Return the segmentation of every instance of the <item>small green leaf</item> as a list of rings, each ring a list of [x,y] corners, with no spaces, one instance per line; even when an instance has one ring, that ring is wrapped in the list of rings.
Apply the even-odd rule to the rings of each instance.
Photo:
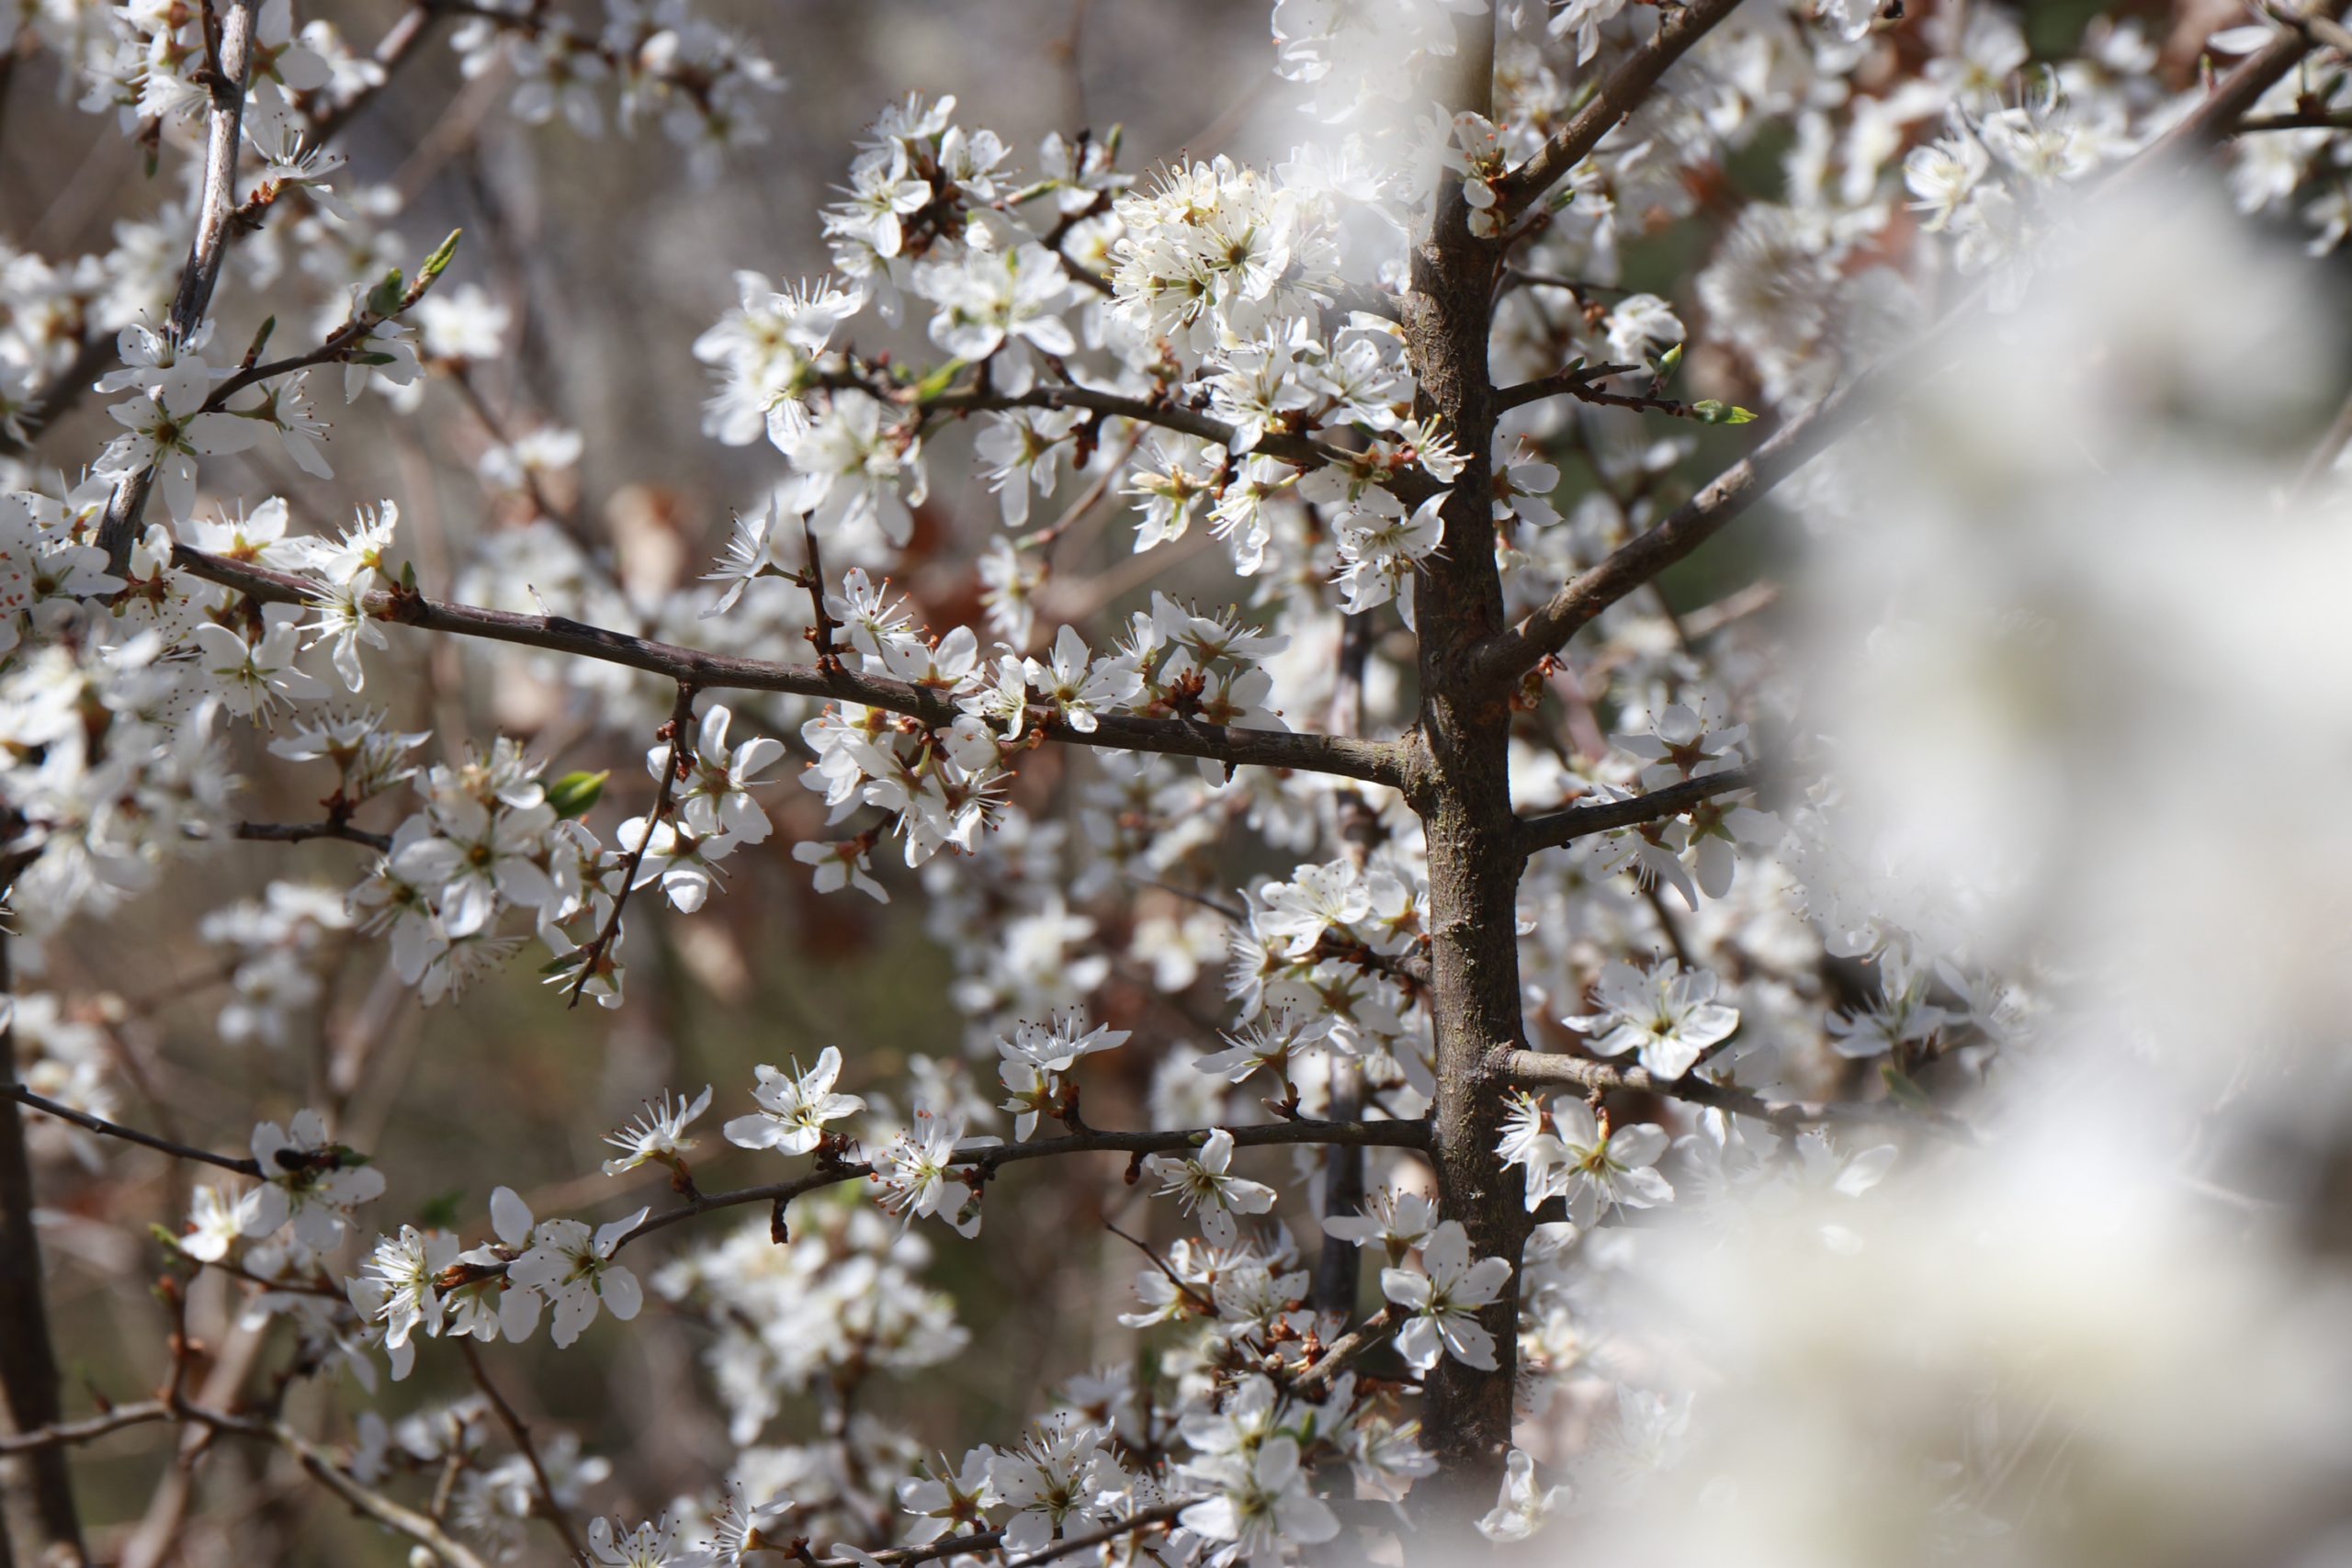
[[[454,1230],[458,1228],[460,1216],[460,1203],[465,1192],[461,1189],[456,1189],[429,1198],[418,1209],[418,1221],[421,1226],[433,1229]]]
[[[416,580],[413,559],[403,563],[401,573],[400,581],[402,591],[412,594],[417,592]]]
[[[365,309],[370,315],[379,319],[391,317],[402,310],[405,295],[403,276],[398,267],[390,270],[368,294],[365,300]]]
[[[566,774],[546,787],[546,801],[562,819],[582,817],[596,805],[610,773],[609,769],[593,773],[576,772]]]
[[[1931,1099],[1920,1086],[1891,1061],[1881,1063],[1880,1073],[1892,1097],[1900,1103],[1915,1111],[1933,1112],[1938,1109]]]
[[[1669,379],[1677,373],[1683,357],[1684,344],[1677,343],[1658,358],[1657,374],[1661,381]]]
[[[574,973],[580,968],[581,957],[577,952],[556,957],[541,964],[536,972],[544,978],[550,978]]]
[[[961,370],[967,367],[967,362],[958,357],[946,362],[933,370],[918,383],[914,390],[917,403],[926,403],[944,393]]]
[[[350,362],[357,365],[375,366],[387,365],[395,363],[395,356],[384,353],[372,351],[368,353],[350,355]]]
[[[417,279],[420,292],[440,276],[454,259],[462,233],[462,229],[452,231],[432,254],[420,266]]]

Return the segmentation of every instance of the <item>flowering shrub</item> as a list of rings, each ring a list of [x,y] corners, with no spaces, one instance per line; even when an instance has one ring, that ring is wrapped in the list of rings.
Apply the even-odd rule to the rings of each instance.
[[[2352,231],[2352,39],[2335,3],[2030,9],[1986,0],[1276,0],[1272,94],[1301,114],[1265,156],[1200,145],[1153,157],[1077,125],[1017,146],[933,94],[908,93],[851,137],[817,214],[828,269],[654,278],[735,298],[698,338],[703,434],[766,475],[695,544],[708,570],[645,573],[582,529],[595,434],[498,413],[481,381],[524,337],[474,233],[404,247],[400,193],[345,167],[343,132],[437,43],[455,50],[469,107],[589,138],[656,122],[693,178],[718,179],[797,109],[763,44],[672,0],[414,0],[366,51],[285,0],[109,6],[24,6],[0,82],[40,61],[179,186],[91,254],[0,246],[0,842],[14,981],[0,1151],[0,1350],[14,1562],[164,1561],[208,1443],[267,1447],[425,1562],[1273,1563],[1618,1550],[1678,1562],[2319,1562],[2349,1495],[2341,1337],[2342,951],[2343,474],[2349,416],[2310,446],[2337,344],[2281,230],[2324,257]],[[355,1010],[475,1010],[495,975],[537,967],[551,1019],[675,987],[690,935],[786,869],[819,909],[911,901],[949,972],[921,1040],[842,1039],[615,1115],[589,1186],[503,1146],[492,1190],[395,1207],[356,1093],[380,1066],[365,1030],[300,1058],[359,964],[382,975]],[[1025,1219],[997,1177],[1044,1161],[1141,1227],[1113,1365],[1056,1364],[1024,1426],[950,1438],[872,1405],[869,1382],[939,1378],[986,1347],[944,1276]],[[665,1315],[691,1323],[727,1441],[671,1496],[526,1419],[506,1393],[540,1325],[568,1356]],[[338,877],[210,901],[186,923],[228,995],[209,1032],[276,1087],[159,1091],[127,1029],[148,921],[193,865],[262,865],[315,840]],[[155,1286],[159,1389],[69,1415],[42,1258],[62,1249]],[[68,1454],[155,1422],[185,1436],[138,1532],[88,1528]],[[481,423],[479,453],[433,468],[409,431],[443,388]],[[475,726],[449,658],[538,692],[537,717]],[[1727,564],[1698,552],[1775,490],[1804,527]],[[372,444],[413,455],[410,494],[354,493],[336,469]],[[456,558],[437,519],[459,479],[497,521]],[[404,1416],[383,1377],[474,1389]],[[260,818],[249,765],[316,811]],[[106,1184],[159,1154],[207,1180]]]

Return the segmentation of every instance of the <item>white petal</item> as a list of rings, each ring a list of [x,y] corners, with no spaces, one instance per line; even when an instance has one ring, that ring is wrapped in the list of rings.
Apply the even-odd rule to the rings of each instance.
[[[494,1232],[503,1242],[513,1247],[526,1247],[535,1219],[527,1205],[511,1187],[502,1185],[494,1190],[491,1199],[490,1209]]]
[[[638,1315],[642,1304],[642,1290],[633,1272],[624,1266],[609,1266],[604,1272],[600,1283],[604,1305],[617,1320],[629,1321]]]

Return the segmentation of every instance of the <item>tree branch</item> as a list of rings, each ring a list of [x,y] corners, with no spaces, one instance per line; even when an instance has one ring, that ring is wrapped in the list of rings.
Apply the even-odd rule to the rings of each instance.
[[[922,1545],[883,1550],[855,1557],[808,1558],[813,1568],[858,1568],[868,1562],[888,1568],[909,1568],[967,1552],[980,1553],[1001,1545],[1004,1532],[1000,1529],[945,1537]],[[1033,1553],[1007,1561],[1007,1568],[1026,1568],[1171,1522],[1193,1502],[1191,1498],[1141,1511],[1103,1529],[1052,1542]],[[782,1557],[782,1548],[770,1548],[771,1553]]]
[[[1553,396],[1566,395],[1589,404],[1658,413],[1710,423],[1735,423],[1721,403],[1702,407],[1675,398],[1608,390],[1596,384],[1602,378],[1641,370],[1637,365],[1611,365],[1583,366],[1498,390],[1496,395],[1497,409],[1507,410]],[[1742,412],[1736,423],[1747,423],[1752,416]]]
[[[1557,288],[1580,296],[1590,294],[1626,295],[1635,291],[1628,286],[1607,284],[1531,270],[1513,265],[1505,267],[1505,281],[1498,289],[1498,296],[1515,287],[1532,287]]]
[[[936,691],[858,671],[836,671],[719,655],[645,639],[561,617],[518,615],[376,591],[364,595],[364,607],[374,616],[424,629],[477,637],[620,664],[701,688],[775,691],[849,702],[910,715],[933,727],[945,728],[958,716],[953,705]],[[1348,739],[1310,732],[1284,732],[1124,715],[1101,716],[1096,730],[1083,734],[1057,725],[1044,731],[1054,741],[1329,773],[1399,787],[1407,775],[1409,750],[1402,743]],[[316,585],[309,581],[177,546],[172,558],[175,568],[268,603],[311,604]]]
[[[2352,109],[2322,109],[2244,117],[2228,134],[2234,135],[2298,130],[2352,130]]]
[[[1751,764],[1707,774],[1626,799],[1573,806],[1560,811],[1520,820],[1519,833],[1523,853],[1532,854],[1543,849],[1564,845],[1582,837],[1676,816],[1712,797],[1758,786],[1758,771]]]
[[[381,77],[314,120],[307,142],[313,148],[324,146],[387,86],[401,66],[413,59],[429,27],[447,11],[433,0],[421,0],[388,30],[372,53]],[[46,384],[22,412],[28,434],[22,442],[0,430],[0,456],[13,456],[28,449],[40,433],[88,391],[92,379],[114,356],[115,334],[85,330],[72,364]],[[229,217],[231,238],[258,228],[280,192],[274,182],[254,190]]]
[[[853,370],[821,378],[820,385],[861,391],[880,400],[911,405],[925,413],[993,412],[1019,409],[1080,409],[1165,428],[1230,447],[1238,434],[1233,426],[1207,415],[1170,403],[1068,384],[1039,386],[1016,396],[973,388],[919,400],[912,398],[913,390]],[[1253,449],[1299,468],[1351,463],[1360,455],[1304,435],[1276,431],[1262,434]],[[1415,467],[1391,475],[1384,486],[1411,506],[1447,487]]]
[[[24,1434],[54,1426],[62,1416],[61,1381],[51,1339],[44,1293],[47,1275],[34,1214],[35,1196],[22,1112],[13,1106],[0,1113],[0,1402],[5,1402],[8,1429]],[[10,1489],[21,1490],[33,1536],[26,1557],[47,1561],[51,1551],[74,1563],[87,1557],[70,1474],[62,1448],[46,1446],[36,1449]],[[10,1014],[0,1013],[0,1084],[19,1099],[26,1093],[17,1082],[16,1037]],[[0,932],[0,995],[13,988],[6,935]],[[0,1521],[0,1536],[15,1528],[13,1506],[9,1521]]]
[[[1620,63],[1603,82],[1595,96],[1524,163],[1508,172],[1497,185],[1497,220],[1506,227],[1537,201],[1641,104],[1660,77],[1692,46],[1736,8],[1740,0],[1691,0],[1677,8],[1661,7],[1659,30]]]
[[[1589,389],[1589,382],[1634,370],[1638,367],[1618,364],[1588,365],[1580,362],[1544,377],[1498,389],[1494,397],[1497,411],[1508,411],[1554,396],[1566,394],[1581,396]]]
[[[2310,17],[2273,17],[2290,23],[2276,37],[2221,78],[2204,99],[2102,186],[2102,191],[2135,181],[2150,170],[2175,164],[2217,144],[2239,129],[2261,97],[2322,41],[2321,29],[2341,31],[2335,25],[2352,6],[2346,0],[2325,0]]]
[[[586,1549],[557,1499],[556,1493],[527,1427],[514,1406],[490,1379],[475,1341],[470,1336],[459,1336],[460,1347],[476,1385],[492,1404],[530,1468],[539,1493],[542,1513],[562,1540],[571,1561],[585,1562]]]
[[[290,824],[242,822],[235,825],[234,837],[243,840],[283,842],[300,842],[319,840],[339,840],[364,845],[380,853],[389,852],[391,841],[390,836],[360,829],[344,820],[331,818],[321,822]]]
[[[1880,385],[1906,369],[1945,339],[1953,318],[1886,364],[1875,367],[1794,418],[1675,511],[1561,587],[1544,605],[1476,651],[1474,663],[1480,678],[1493,683],[1508,682],[1546,655],[1556,651],[1603,611],[1698,548],[1786,477],[1878,410],[1873,395]]]
[[[1602,611],[1697,548],[1782,479],[1879,411],[1878,391],[1922,368],[1982,312],[1986,295],[1980,289],[1919,337],[1792,420],[1672,513],[1566,584],[1547,604],[1518,626],[1478,649],[1474,663],[1481,680],[1505,682],[1564,644]],[[2232,71],[2197,107],[2098,188],[2101,198],[2218,141],[2314,44],[2307,28],[2288,30]],[[2331,0],[2325,8],[2330,17],[2342,15],[2352,0]]]
[[[1139,1156],[1196,1149],[1212,1129],[1137,1132],[1085,1131],[1034,1142],[960,1147],[951,1164],[979,1168],[985,1179],[1005,1165],[1065,1155],[1108,1152]],[[1304,1118],[1227,1129],[1236,1147],[1333,1144],[1415,1148],[1427,1147],[1428,1129],[1421,1121],[1328,1122]],[[645,1235],[719,1208],[763,1202],[782,1205],[805,1193],[871,1175],[871,1161],[837,1161],[786,1181],[694,1197],[683,1205],[650,1216],[618,1240],[615,1250]]]
[[[1109,1527],[1080,1536],[1065,1538],[1023,1556],[1007,1561],[1006,1568],[1027,1568],[1084,1551],[1173,1521],[1193,1500],[1188,1499],[1141,1511]]]
[[[1287,1382],[1287,1391],[1295,1396],[1305,1396],[1326,1388],[1338,1373],[1387,1337],[1397,1318],[1393,1305],[1386,1304],[1357,1328],[1332,1341],[1310,1368]]]
[[[371,55],[380,73],[375,82],[359,89],[351,98],[319,116],[312,123],[309,141],[312,147],[322,146],[385,89],[402,65],[412,58],[429,28],[447,12],[433,0],[417,0],[382,36]],[[241,208],[238,214],[239,221],[251,221],[246,210]]]
[[[76,1421],[54,1423],[36,1429],[0,1437],[0,1455],[24,1453],[48,1448],[88,1442],[130,1427],[170,1419],[172,1413],[168,1404],[159,1398],[117,1405],[104,1413]]]
[[[604,925],[580,953],[579,972],[570,989],[569,1007],[576,1008],[590,979],[597,976],[620,933],[623,915],[655,832],[670,816],[675,787],[682,772],[691,767],[695,686],[680,682],[667,726],[669,748],[653,806],[647,818],[645,832],[630,855]]]
[[[1928,1131],[1963,1143],[1974,1143],[1973,1134],[1961,1119],[1939,1112],[1914,1110],[1894,1101],[1772,1101],[1747,1090],[1690,1076],[1667,1080],[1638,1066],[1624,1066],[1552,1053],[1513,1050],[1501,1062],[1501,1077],[1515,1086],[1532,1089],[1565,1089],[1586,1094],[1623,1090],[1657,1095],[1786,1126],[1822,1124],[1863,1125]]]
[[[0,428],[0,457],[14,457],[29,450],[44,430],[79,400],[93,379],[114,356],[116,344],[113,335],[86,329],[72,362],[51,379],[24,406],[19,416],[27,434],[21,440]]]
[[[167,333],[175,343],[185,343],[203,321],[216,286],[230,235],[257,0],[231,0],[221,21],[217,71],[209,84],[207,143],[197,229],[167,321]],[[96,542],[107,552],[110,571],[119,575],[128,562],[152,485],[153,467],[127,476],[113,495]]]
[[[343,1469],[325,1449],[300,1435],[282,1420],[239,1416],[198,1405],[181,1404],[175,1413],[181,1418],[212,1429],[276,1443],[295,1456],[311,1475],[360,1513],[428,1548],[452,1568],[488,1568],[481,1556],[450,1536],[431,1517],[396,1503],[363,1484]]]
[[[17,1082],[0,1083],[0,1094],[36,1111],[57,1117],[100,1134],[136,1144],[176,1157],[206,1163],[246,1176],[261,1179],[264,1174],[258,1163],[250,1157],[241,1158],[222,1156],[103,1119],[35,1093]]]

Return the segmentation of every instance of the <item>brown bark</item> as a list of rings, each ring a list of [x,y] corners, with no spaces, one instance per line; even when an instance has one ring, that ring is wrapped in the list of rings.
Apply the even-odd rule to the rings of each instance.
[[[25,1111],[12,1100],[0,1110],[0,1393],[4,1392],[10,1430],[23,1432],[53,1425],[62,1416],[60,1382],[42,1292],[44,1271],[33,1214],[34,1198],[24,1127]],[[21,1562],[83,1562],[85,1550],[63,1448],[49,1446],[21,1456],[17,1483],[10,1487],[7,1532],[18,1547],[31,1548],[15,1554]],[[14,1087],[17,1078],[14,1031],[0,1025],[0,1087]],[[11,987],[5,937],[0,939],[0,993]]]
[[[1443,506],[1442,547],[1424,562],[1417,584],[1420,755],[1408,788],[1427,840],[1437,1090],[1430,1134],[1442,1215],[1463,1224],[1476,1255],[1506,1258],[1516,1270],[1529,1227],[1519,1171],[1504,1168],[1495,1156],[1504,1102],[1494,1064],[1524,1043],[1514,916],[1521,863],[1507,780],[1507,694],[1476,677],[1471,653],[1506,626],[1488,498],[1496,401],[1487,358],[1498,245],[1470,234],[1458,184],[1441,189],[1430,231],[1416,247],[1402,321],[1424,416],[1440,415],[1466,463]],[[1423,1437],[1445,1472],[1448,1514],[1484,1508],[1492,1499],[1510,1441],[1516,1363],[1515,1311],[1508,1292],[1481,1318],[1498,1342],[1498,1371],[1483,1371],[1446,1358],[1428,1376]],[[1491,107],[1492,18],[1462,21],[1461,77],[1445,102],[1484,113]]]

